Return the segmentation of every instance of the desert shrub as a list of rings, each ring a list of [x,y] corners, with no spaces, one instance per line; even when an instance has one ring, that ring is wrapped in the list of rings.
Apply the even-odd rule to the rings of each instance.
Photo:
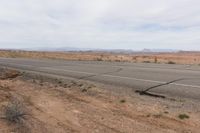
[[[154,63],[157,63],[158,61],[157,57],[154,58]]]
[[[116,59],[115,62],[121,62],[121,60],[120,59]]]
[[[103,61],[103,59],[102,58],[98,58],[95,60],[99,61]]]
[[[168,61],[168,64],[176,64],[176,63],[172,61]]]
[[[179,119],[189,119],[189,116],[185,114],[181,114],[177,117],[179,117]]]
[[[143,63],[152,63],[149,61],[143,61]]]
[[[27,115],[24,104],[18,99],[16,98],[14,98],[5,106],[4,111],[4,119],[5,119],[10,122],[14,123],[18,123],[22,122],[25,118],[25,115]]]
[[[125,99],[121,99],[120,102],[121,103],[125,103],[127,101]]]

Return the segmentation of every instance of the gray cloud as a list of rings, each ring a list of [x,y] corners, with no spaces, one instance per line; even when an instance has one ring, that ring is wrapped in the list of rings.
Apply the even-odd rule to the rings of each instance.
[[[1,0],[0,9],[0,47],[4,48],[9,47],[11,48],[47,46],[51,47],[55,46],[57,47],[61,46],[96,48],[129,48],[133,49],[152,48],[166,48],[200,50],[200,14],[199,16],[200,8],[199,9],[200,1],[196,0],[78,0],[74,1],[66,0]]]

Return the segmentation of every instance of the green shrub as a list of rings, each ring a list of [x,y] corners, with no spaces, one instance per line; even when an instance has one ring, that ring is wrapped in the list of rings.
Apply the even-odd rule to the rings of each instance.
[[[186,114],[180,114],[178,117],[183,120],[184,119],[189,119],[189,116]]]

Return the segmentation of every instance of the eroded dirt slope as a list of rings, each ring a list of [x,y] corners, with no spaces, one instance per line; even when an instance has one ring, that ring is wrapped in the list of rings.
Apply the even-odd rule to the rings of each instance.
[[[198,102],[178,100],[177,99],[171,100],[158,99],[147,97],[142,97],[135,94],[131,96],[124,94],[113,93],[95,85],[74,81],[70,81],[63,83],[58,80],[58,84],[46,82],[36,79],[22,80],[22,74],[21,77],[5,79],[6,78],[0,80],[0,98],[1,116],[3,118],[4,114],[3,109],[13,97],[21,100],[26,109],[26,115],[21,123],[9,122],[7,119],[0,119],[0,132],[4,133],[15,132],[47,133],[93,133],[97,132],[114,133],[177,133],[198,133],[200,128],[200,119],[199,104]],[[180,114],[186,115],[190,118],[181,119],[179,118]]]

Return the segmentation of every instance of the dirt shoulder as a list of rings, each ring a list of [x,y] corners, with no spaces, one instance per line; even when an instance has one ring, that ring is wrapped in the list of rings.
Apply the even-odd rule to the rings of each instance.
[[[110,133],[148,133],[198,133],[200,128],[200,109],[199,102],[192,101],[185,99],[160,99],[144,96],[140,96],[136,94],[120,93],[111,91],[105,87],[110,87],[89,83],[69,80],[64,82],[59,80],[53,83],[39,78],[33,79],[35,78],[26,77],[22,74],[18,74],[14,71],[4,73],[5,70],[1,70],[1,77],[5,76],[0,79],[0,105],[1,111],[0,128],[0,132],[5,133],[15,132],[48,133],[65,133],[69,132],[80,133],[101,132]],[[9,121],[5,116],[5,109],[9,103],[16,104],[14,101],[20,101],[23,106],[16,106],[24,109],[21,112],[23,117],[19,117],[19,121]],[[10,76],[15,74],[15,76]]]

